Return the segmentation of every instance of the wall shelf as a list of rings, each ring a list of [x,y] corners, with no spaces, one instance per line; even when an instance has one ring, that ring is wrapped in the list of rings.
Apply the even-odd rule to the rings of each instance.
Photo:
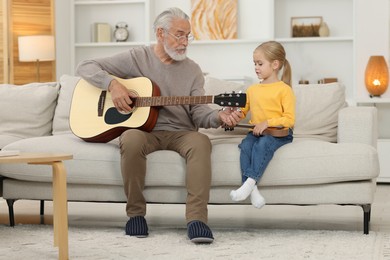
[[[93,43],[87,42],[89,43],[77,43],[76,42],[75,47],[79,48],[90,48],[109,47],[113,47],[113,48],[126,46],[131,47],[144,45],[147,43],[143,42],[109,42]]]
[[[351,42],[353,41],[353,37],[303,37],[301,38],[276,38],[273,40],[283,43],[295,43],[293,42],[299,43],[308,42],[306,43],[314,42],[312,43],[325,42]],[[241,44],[252,43],[259,44],[266,41],[267,41],[271,40],[269,39],[262,38],[264,39],[257,38],[259,39],[243,39],[221,40],[196,40],[191,43],[193,45],[210,45],[217,44],[215,45],[234,44]]]
[[[282,43],[294,42],[298,43],[307,42],[340,42],[344,41],[346,42],[351,41],[351,43],[354,39],[355,38],[351,37],[345,36],[347,37],[311,37],[283,38],[277,38],[274,40],[278,41]]]
[[[372,98],[368,97],[366,98],[356,98],[356,103],[361,104],[385,104],[390,103],[390,97],[374,97]]]
[[[128,4],[145,3],[145,0],[116,0],[106,1],[100,0],[102,1],[83,0],[74,0],[74,4],[77,5],[103,5]]]

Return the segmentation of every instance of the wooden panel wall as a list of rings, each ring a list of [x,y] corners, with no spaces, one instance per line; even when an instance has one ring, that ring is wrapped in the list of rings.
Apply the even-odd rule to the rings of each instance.
[[[12,49],[11,56],[11,65],[10,82],[16,84],[24,84],[34,82],[36,81],[36,62],[19,62],[18,57],[18,36],[33,35],[54,35],[54,0],[9,0],[10,12],[9,27],[12,37],[10,37],[10,45]],[[55,81],[56,77],[55,72],[55,61],[48,61],[44,62],[40,62],[40,82],[46,82]]]
[[[7,65],[8,55],[7,48],[8,50],[7,43],[7,21],[6,0],[1,0],[0,7],[0,83],[3,83],[8,82],[8,67]]]

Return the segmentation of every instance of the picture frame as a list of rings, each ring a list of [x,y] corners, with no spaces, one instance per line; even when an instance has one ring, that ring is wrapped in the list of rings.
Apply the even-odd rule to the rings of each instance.
[[[303,17],[291,17],[291,36],[294,37],[319,37],[319,29],[323,20],[322,16],[307,16]]]

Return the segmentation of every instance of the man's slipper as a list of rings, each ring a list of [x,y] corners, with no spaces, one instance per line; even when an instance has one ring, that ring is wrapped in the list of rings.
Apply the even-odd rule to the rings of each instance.
[[[125,228],[126,232],[126,235],[135,236],[139,238],[143,238],[148,236],[148,228],[147,223],[144,217],[142,216],[138,216],[134,217],[131,217],[128,221]]]
[[[200,221],[191,221],[191,222],[187,224],[188,236],[191,242],[198,243],[212,243],[214,239],[212,232],[208,226],[204,223]]]

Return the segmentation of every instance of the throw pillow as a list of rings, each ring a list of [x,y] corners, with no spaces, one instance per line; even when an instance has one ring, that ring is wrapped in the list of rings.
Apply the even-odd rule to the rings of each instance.
[[[205,84],[204,86],[206,95],[213,95],[213,96],[225,93],[240,92],[245,93],[246,87],[245,85],[237,82],[229,81],[216,78],[208,76],[205,76]],[[210,108],[211,107],[215,109],[219,109],[220,107],[219,105],[215,104],[210,104]]]
[[[25,138],[50,135],[52,131],[52,122],[59,89],[59,84],[55,82],[49,83],[32,83],[20,86],[8,84],[0,84],[0,102],[1,106],[0,113],[0,135],[5,135],[14,136],[20,138]]]
[[[72,98],[74,89],[77,83],[81,79],[78,77],[67,75],[62,75],[60,79],[60,90],[57,107],[56,106],[53,122],[53,135],[72,133],[69,124],[69,116]]]
[[[347,106],[345,99],[345,86],[339,83],[331,83],[327,84],[314,84],[293,86],[293,89],[296,96],[296,119],[294,129],[294,137],[305,138],[317,138],[325,141],[336,142],[337,140],[337,136],[338,114],[339,110]]]
[[[209,76],[205,76],[205,95],[218,95],[224,93],[229,93],[233,92],[240,93],[238,92],[245,93],[248,84],[253,82],[249,82],[246,84],[216,78]],[[207,135],[213,143],[224,142],[236,142],[244,137],[248,131],[248,129],[240,128],[238,127],[233,130],[235,131],[225,131],[223,127],[216,129],[208,129],[200,128],[199,131],[200,132]],[[221,107],[216,104],[209,104],[210,107],[214,109],[220,109]],[[247,123],[250,116],[248,115],[246,119],[240,123]],[[247,81],[250,79],[243,79]]]

